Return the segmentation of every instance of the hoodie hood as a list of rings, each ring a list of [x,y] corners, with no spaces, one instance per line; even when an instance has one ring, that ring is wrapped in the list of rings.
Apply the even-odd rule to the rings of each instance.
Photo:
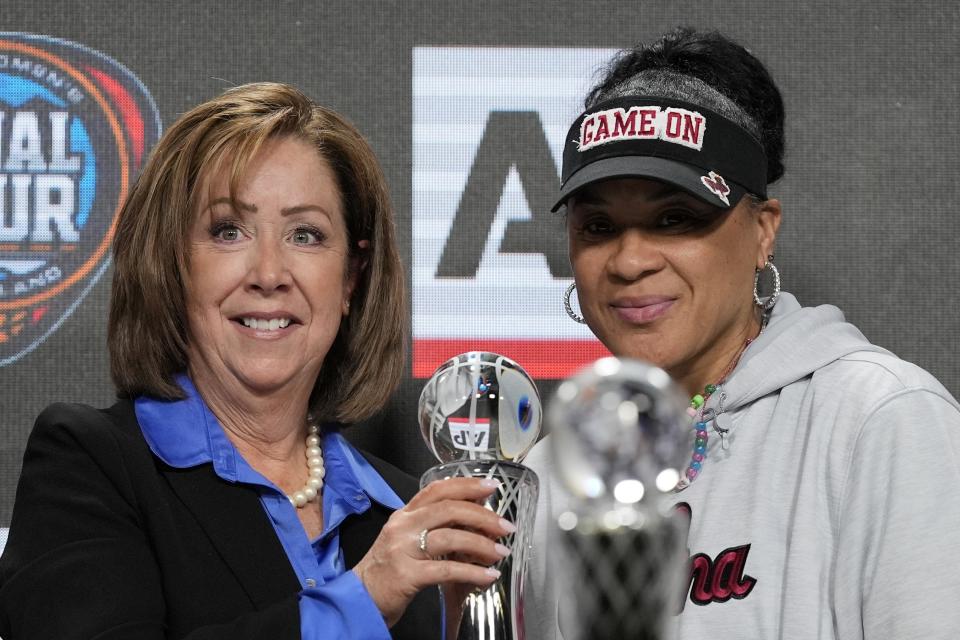
[[[782,292],[767,326],[745,352],[737,366],[724,385],[724,411],[732,411],[812,374],[816,370],[840,358],[855,352],[871,352],[890,353],[883,348],[870,344],[864,335],[853,325],[845,321],[843,314],[836,306],[802,307],[791,293]]]

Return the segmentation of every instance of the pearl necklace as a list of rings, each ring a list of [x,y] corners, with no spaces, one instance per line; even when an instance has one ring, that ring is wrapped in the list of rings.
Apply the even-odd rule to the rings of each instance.
[[[292,505],[297,508],[302,508],[315,499],[320,495],[324,482],[325,470],[322,450],[320,446],[319,428],[311,423],[308,427],[308,434],[306,440],[306,454],[308,470],[308,478],[306,484],[300,489],[292,494],[285,494]]]

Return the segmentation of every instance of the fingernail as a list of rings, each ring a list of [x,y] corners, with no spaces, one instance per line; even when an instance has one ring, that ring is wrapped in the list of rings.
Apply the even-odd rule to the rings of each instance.
[[[516,526],[512,523],[505,519],[501,518],[499,522],[501,529],[508,533],[512,533],[517,530]]]
[[[500,577],[501,573],[500,571],[492,567],[490,567],[485,570],[485,573],[489,576],[493,578],[497,578]]]
[[[497,479],[487,478],[482,480],[480,484],[485,488],[496,489],[500,487],[500,483]]]
[[[501,557],[507,557],[511,553],[510,549],[501,543],[497,543],[495,546],[495,550],[497,554]]]

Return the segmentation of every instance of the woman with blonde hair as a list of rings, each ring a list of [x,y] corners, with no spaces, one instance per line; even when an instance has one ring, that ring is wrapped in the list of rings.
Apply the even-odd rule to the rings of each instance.
[[[8,640],[88,638],[424,638],[440,633],[436,593],[419,592],[443,581],[483,587],[497,576],[491,566],[507,552],[496,540],[513,527],[474,502],[495,490],[491,482],[464,478],[434,484],[418,492],[416,481],[385,462],[354,449],[341,430],[381,409],[400,378],[407,313],[390,203],[380,167],[366,140],[348,121],[284,84],[238,86],[182,115],[162,137],[119,216],[114,245],[115,265],[108,338],[112,373],[121,401],[105,411],[81,405],[52,405],[41,414],[28,443],[6,548],[0,563],[0,635]]]

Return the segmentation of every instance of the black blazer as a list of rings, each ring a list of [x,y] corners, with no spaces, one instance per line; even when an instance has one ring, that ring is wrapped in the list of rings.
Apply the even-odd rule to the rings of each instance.
[[[154,456],[145,442],[130,401],[122,401],[104,411],[81,405],[52,405],[41,414],[28,441],[7,545],[0,562],[0,635],[4,640],[135,639],[297,639],[301,637],[298,598],[300,585],[255,490],[216,477],[211,463],[188,469],[172,468]],[[375,503],[363,516],[348,518],[339,529],[346,566],[353,568],[373,542],[391,512]],[[422,639],[441,635],[437,589],[423,590],[391,632],[395,638]],[[417,481],[384,461],[363,454],[403,501],[417,492]]]

